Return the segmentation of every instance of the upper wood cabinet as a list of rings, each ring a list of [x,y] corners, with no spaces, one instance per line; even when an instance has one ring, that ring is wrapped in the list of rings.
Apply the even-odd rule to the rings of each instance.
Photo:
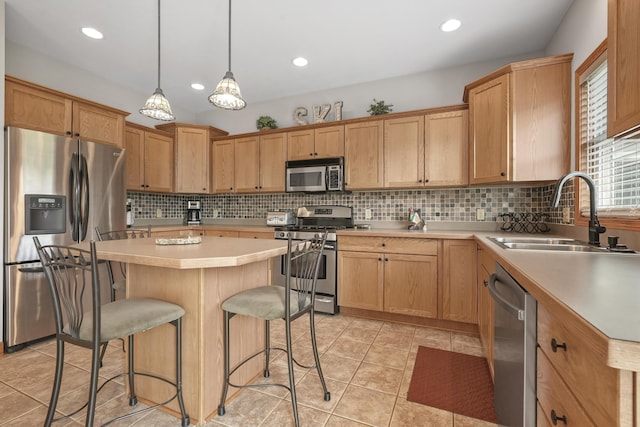
[[[607,52],[608,71],[607,132],[610,137],[621,133],[640,125],[640,58],[638,54],[640,50],[640,28],[637,24],[640,20],[640,3],[636,0],[608,0],[608,29]]]
[[[30,129],[97,142],[118,146],[122,147],[125,135],[125,118],[129,113],[78,98],[5,75],[5,125]]]
[[[209,172],[210,150],[210,137],[226,135],[225,131],[209,126],[173,122],[156,126],[156,128],[170,133],[174,136],[175,165],[174,169],[175,177],[175,193],[209,193],[210,177]]]
[[[344,125],[332,126],[288,132],[287,136],[288,141],[287,160],[304,160],[316,158],[341,157],[344,156]]]
[[[211,176],[211,193],[230,193],[234,192],[235,186],[235,139],[225,139],[223,140],[217,140],[212,142],[211,159],[211,165],[212,169]]]
[[[345,188],[348,190],[371,189],[383,188],[383,120],[376,120],[374,121],[361,122],[345,125],[345,174],[344,172]]]
[[[126,134],[124,146],[126,150],[127,170],[126,189],[136,191],[173,192],[174,144],[172,136],[164,132],[135,124],[127,123],[126,128]]]
[[[512,63],[465,87],[464,100],[469,102],[470,162],[469,180],[471,184],[514,182],[551,181],[557,179],[570,169],[570,150],[571,66],[572,54],[567,54]]]
[[[414,188],[464,185],[468,184],[468,117],[466,109],[456,111],[450,111],[417,116],[384,120],[384,187],[389,188]]]
[[[285,192],[285,164],[287,156],[287,133],[270,133],[266,135],[237,138],[235,142],[235,182],[236,192],[241,193],[270,192]]]

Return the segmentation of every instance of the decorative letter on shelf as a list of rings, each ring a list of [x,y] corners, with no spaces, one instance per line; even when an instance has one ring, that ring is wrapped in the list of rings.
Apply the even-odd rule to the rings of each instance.
[[[338,101],[334,103],[334,112],[335,120],[338,121],[342,120],[342,109],[343,103],[342,101]]]
[[[294,119],[298,125],[306,125],[308,124],[306,120],[301,117],[306,117],[308,113],[307,109],[304,107],[299,107],[294,110]]]
[[[331,108],[331,104],[324,104],[321,106],[315,106],[313,107],[314,117],[314,123],[320,123],[325,122],[325,119],[329,112]]]

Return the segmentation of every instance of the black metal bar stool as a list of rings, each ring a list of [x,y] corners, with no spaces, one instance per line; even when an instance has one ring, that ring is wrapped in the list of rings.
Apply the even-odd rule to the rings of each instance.
[[[290,391],[295,426],[299,425],[293,363],[304,368],[315,368],[320,378],[325,400],[330,401],[330,393],[327,389],[320,363],[316,341],[314,317],[314,307],[317,277],[327,235],[326,231],[322,237],[303,241],[293,241],[289,238],[286,259],[286,286],[262,286],[235,294],[222,303],[225,342],[224,355],[224,385],[218,411],[219,416],[225,415],[225,402],[229,386],[241,387],[282,386]],[[230,368],[229,353],[230,319],[237,314],[265,319],[266,348],[246,358],[232,369]],[[289,377],[289,385],[275,383],[242,385],[237,385],[230,382],[230,377],[239,367],[260,354],[265,353],[265,364],[264,377],[269,377],[269,360],[271,350],[286,351]],[[296,361],[292,351],[291,322],[305,314],[309,315],[311,340],[315,363],[315,366],[305,366]],[[282,319],[285,321],[286,340],[286,348],[270,347],[270,320]]]
[[[91,241],[89,251],[75,246],[41,245],[38,238],[33,238],[52,291],[56,327],[56,365],[54,382],[45,427],[50,426],[52,422],[67,418],[87,407],[86,426],[93,426],[95,414],[97,393],[109,382],[119,377],[127,375],[129,388],[129,405],[134,406],[138,403],[135,391],[134,376],[141,375],[154,378],[175,386],[175,394],[163,402],[113,419],[103,425],[165,405],[177,398],[181,415],[181,426],[189,426],[189,417],[186,413],[182,395],[182,338],[181,321],[185,311],[179,305],[155,299],[125,299],[101,304],[100,287],[95,242]],[[172,324],[176,329],[176,382],[152,374],[134,371],[134,334],[154,328],[164,324]],[[92,349],[91,375],[88,401],[71,414],[54,419],[62,379],[64,362],[64,351],[66,343]],[[128,338],[128,371],[108,379],[98,388],[98,374],[100,362],[100,347],[114,338]]]

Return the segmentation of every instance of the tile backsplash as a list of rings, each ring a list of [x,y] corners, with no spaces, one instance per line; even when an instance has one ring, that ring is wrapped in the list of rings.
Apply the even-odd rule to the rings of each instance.
[[[409,208],[420,209],[423,217],[427,221],[477,221],[476,215],[477,209],[484,209],[485,221],[501,221],[500,214],[528,212],[549,214],[549,223],[562,223],[562,206],[573,206],[573,192],[571,182],[564,186],[560,209],[550,208],[550,202],[553,192],[553,186],[523,187],[473,187],[442,189],[412,190],[369,191],[333,194],[280,194],[246,195],[237,194],[221,195],[186,195],[132,192],[128,192],[128,197],[132,199],[136,218],[143,219],[153,219],[158,218],[182,220],[185,214],[187,200],[201,200],[203,220],[216,218],[229,219],[265,219],[267,211],[281,209],[295,209],[300,206],[331,204],[353,206],[355,221],[390,221],[407,220]],[[365,219],[365,209],[371,209],[372,219]],[[571,223],[573,223],[573,209],[571,209]]]

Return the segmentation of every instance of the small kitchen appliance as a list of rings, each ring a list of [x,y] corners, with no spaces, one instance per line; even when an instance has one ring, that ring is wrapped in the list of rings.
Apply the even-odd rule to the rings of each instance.
[[[284,211],[271,211],[267,212],[266,222],[267,226],[290,226],[295,225],[296,221],[296,217],[293,211],[289,210]]]
[[[315,310],[319,312],[334,314],[338,312],[337,290],[337,230],[354,228],[352,207],[331,205],[319,205],[317,206],[307,206],[299,207],[297,211],[297,220],[295,225],[279,227],[275,228],[274,239],[287,240],[290,235],[293,240],[305,240],[316,236],[328,229],[328,233],[318,275],[315,305]],[[274,259],[272,284],[284,287],[286,278],[285,270],[286,266],[286,259],[284,255]]]
[[[197,200],[189,200],[187,202],[186,225],[201,225],[201,202]]]

